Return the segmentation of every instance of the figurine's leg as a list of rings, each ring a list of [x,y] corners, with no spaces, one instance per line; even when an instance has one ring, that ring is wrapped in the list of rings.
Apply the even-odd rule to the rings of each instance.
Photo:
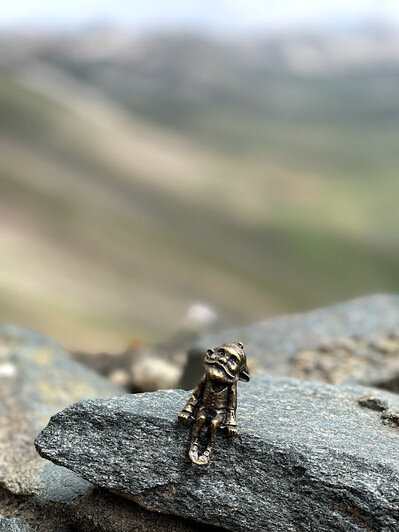
[[[216,441],[217,433],[218,428],[222,422],[224,418],[224,414],[218,414],[213,418],[211,419],[210,424],[210,436],[208,444],[203,454],[194,462],[198,465],[208,465],[213,446]]]
[[[203,425],[206,420],[206,416],[205,412],[201,412],[196,419],[194,426],[192,430],[191,441],[189,452],[189,456],[191,460],[195,463],[198,458],[198,435]]]
[[[206,420],[206,413],[204,412],[200,412],[196,419],[194,426],[192,430],[192,439],[197,438],[200,431],[203,425]]]
[[[217,434],[217,430],[224,418],[224,414],[218,414],[211,420],[210,425],[210,437],[209,442],[213,444],[216,442]]]

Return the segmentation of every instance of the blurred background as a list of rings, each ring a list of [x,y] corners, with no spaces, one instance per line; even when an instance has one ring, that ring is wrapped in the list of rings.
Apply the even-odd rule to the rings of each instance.
[[[70,0],[49,1],[15,0],[0,8],[0,319],[41,331],[73,350],[121,352],[132,339],[154,342],[176,332],[190,304],[202,301],[232,326],[283,313],[304,310],[374,292],[399,290],[399,5],[396,1],[270,0],[170,0],[126,1]]]

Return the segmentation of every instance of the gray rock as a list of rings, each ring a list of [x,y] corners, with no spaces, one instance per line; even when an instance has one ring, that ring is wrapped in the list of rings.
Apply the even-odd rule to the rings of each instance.
[[[223,529],[211,525],[205,526],[190,520],[147,510],[130,500],[126,499],[102,489],[94,489],[90,495],[82,498],[78,507],[74,509],[74,525],[79,530],[89,531],[94,530],[100,532],[204,532],[215,532]]]
[[[171,515],[164,515],[144,509],[133,501],[121,497],[99,488],[91,487],[80,497],[76,498],[67,504],[54,502],[43,505],[38,504],[34,497],[18,497],[0,489],[0,507],[3,513],[10,517],[23,517],[24,521],[30,524],[35,532],[69,532],[73,531],[96,532],[152,532],[160,530],[167,532],[194,532],[203,531],[202,526],[190,520]],[[219,528],[209,526],[205,530],[215,531]]]
[[[262,376],[253,378],[250,384],[239,389],[238,418],[240,434],[234,441],[220,435],[210,466],[206,468],[193,466],[187,456],[189,431],[177,423],[176,416],[190,394],[180,390],[162,391],[114,398],[107,400],[89,400],[78,403],[55,415],[35,441],[39,453],[55,463],[69,468],[94,484],[133,499],[146,508],[188,517],[234,530],[313,531],[358,531],[369,530],[390,531],[399,530],[399,429],[391,424],[384,424],[381,413],[359,405],[358,398],[371,394],[387,404],[391,412],[399,410],[399,399],[397,395],[360,386],[335,386],[311,381]]]
[[[90,483],[71,471],[42,459],[35,450],[34,439],[53,414],[70,404],[91,397],[107,397],[122,393],[120,389],[94,372],[73,360],[58,344],[39,334],[10,325],[1,325],[0,330],[0,512],[8,516],[24,518],[37,532],[66,532],[72,530],[111,532],[152,531],[158,529],[160,518],[158,514],[144,510],[135,503],[94,488]],[[168,515],[163,521],[164,530],[188,532],[197,529],[195,524]]]
[[[11,325],[0,325],[0,486],[17,495],[32,495],[44,501],[66,502],[82,495],[88,486],[87,482],[63,468],[56,468],[39,457],[35,451],[33,439],[54,413],[74,402],[92,397],[107,397],[122,393],[120,389],[73,360],[58,344],[39,334]]]
[[[227,340],[231,341],[239,339],[244,342],[251,371],[253,375],[265,372],[272,375],[311,379],[337,384],[348,383],[357,383],[379,387],[399,392],[399,296],[387,295],[376,295],[356,299],[342,304],[305,313],[282,316],[203,338],[189,353],[187,366],[180,385],[185,389],[189,389],[196,384],[203,372],[203,359],[206,348],[218,345]]]
[[[12,518],[10,519],[6,518],[0,514],[0,532],[31,532],[32,529],[29,524],[20,519]]]

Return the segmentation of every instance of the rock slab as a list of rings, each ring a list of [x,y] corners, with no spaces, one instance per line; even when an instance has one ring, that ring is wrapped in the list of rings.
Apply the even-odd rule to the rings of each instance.
[[[77,473],[94,484],[133,499],[146,508],[189,517],[198,521],[215,524],[232,530],[303,531],[362,531],[367,530],[390,531],[399,529],[399,426],[383,422],[381,413],[358,403],[360,397],[372,395],[387,405],[391,411],[399,411],[399,397],[395,394],[358,386],[336,386],[304,380],[259,376],[239,390],[238,419],[240,434],[234,441],[220,435],[210,465],[206,468],[193,466],[187,456],[189,431],[177,423],[176,416],[190,394],[175,390],[80,402],[55,415],[36,440],[36,448],[42,456]]]
[[[72,403],[91,397],[108,397],[121,394],[122,390],[97,374],[73,360],[58,344],[38,333],[7,324],[0,326],[0,512],[7,517],[21,517],[25,520],[0,518],[0,531],[28,530],[29,523],[35,532],[69,532],[73,530],[104,532],[149,532],[158,529],[159,515],[144,509],[136,504],[94,487],[80,476],[69,470],[42,459],[35,450],[34,439],[53,414]],[[192,532],[198,529],[195,523],[172,516],[165,516],[162,522],[162,529],[169,532]]]
[[[73,360],[58,344],[38,333],[25,330],[13,325],[0,325],[0,487],[16,495],[34,496],[43,500],[59,502],[66,502],[83,493],[88,483],[64,468],[56,468],[40,458],[35,451],[33,443],[35,437],[53,414],[73,402],[92,397],[109,397],[123,392],[120,389]]]
[[[268,372],[268,374],[318,380],[334,384],[355,383],[385,388],[399,393],[399,295],[374,295],[356,299],[330,307],[303,313],[283,316],[251,324],[247,326],[204,337],[188,352],[188,362],[180,385],[186,389],[193,388],[203,372],[203,358],[207,348],[219,345],[227,340],[232,341],[239,339],[244,342],[252,374]]]

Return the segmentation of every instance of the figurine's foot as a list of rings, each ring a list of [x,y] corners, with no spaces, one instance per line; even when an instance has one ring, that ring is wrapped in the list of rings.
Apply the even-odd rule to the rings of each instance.
[[[191,444],[190,446],[189,455],[190,458],[193,463],[196,463],[198,459],[198,440],[194,440]]]
[[[209,461],[212,449],[211,447],[208,447],[204,452],[194,463],[197,465],[205,466],[209,464]]]

